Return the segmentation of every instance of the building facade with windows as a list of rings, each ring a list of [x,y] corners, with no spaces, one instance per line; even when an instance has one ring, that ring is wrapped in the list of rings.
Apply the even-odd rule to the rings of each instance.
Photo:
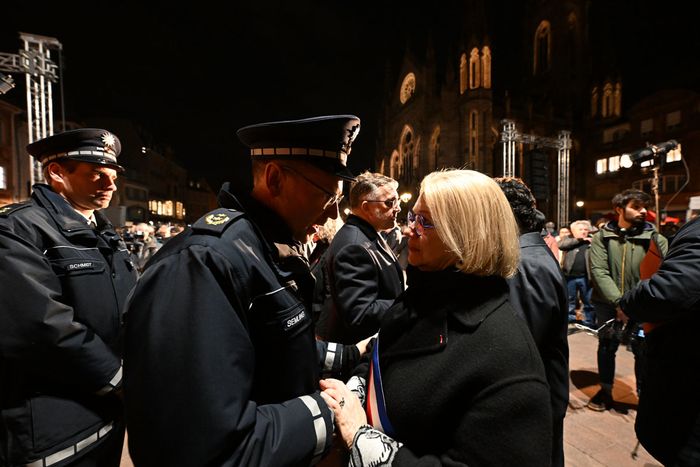
[[[556,2],[534,0],[522,2],[470,0],[445,6],[435,23],[426,20],[422,36],[413,23],[402,60],[389,68],[375,166],[401,183],[400,191],[412,192],[414,202],[420,180],[431,171],[445,167],[468,167],[496,177],[503,174],[502,119],[512,119],[521,134],[553,139],[562,130],[570,131],[572,139],[568,175],[570,220],[607,213],[613,194],[634,186],[649,190],[649,167],[622,168],[619,156],[643,148],[645,144],[677,139],[680,148],[668,154],[660,173],[661,208],[671,199],[666,211],[676,214],[700,188],[698,182],[688,177],[684,162],[689,166],[689,173],[700,172],[697,137],[699,75],[695,66],[688,74],[651,70],[639,73],[649,56],[671,57],[678,52],[667,44],[684,34],[635,34],[635,28],[645,31],[656,22],[667,24],[669,6],[643,4],[627,1],[612,3],[571,0]],[[537,143],[535,138],[517,143],[516,173],[533,189],[539,207],[549,219],[555,219],[557,196],[562,180],[557,151]],[[630,7],[649,20],[645,23],[631,25],[628,19]],[[681,186],[683,190],[671,200]]]

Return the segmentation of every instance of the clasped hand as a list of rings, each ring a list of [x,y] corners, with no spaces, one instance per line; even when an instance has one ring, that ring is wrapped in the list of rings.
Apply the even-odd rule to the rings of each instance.
[[[336,379],[329,378],[320,381],[320,386],[323,391],[321,395],[335,414],[335,419],[336,427],[346,446],[350,449],[355,435],[360,427],[367,424],[367,420],[365,412],[358,397],[342,382]]]

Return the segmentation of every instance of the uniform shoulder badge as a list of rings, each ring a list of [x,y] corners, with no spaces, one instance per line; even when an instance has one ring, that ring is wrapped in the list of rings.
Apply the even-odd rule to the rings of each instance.
[[[0,217],[7,217],[14,212],[24,208],[28,207],[32,204],[28,201],[26,202],[10,204],[5,206],[0,207]]]
[[[192,225],[192,229],[195,231],[211,233],[220,235],[234,220],[243,215],[243,213],[239,211],[223,208],[219,208],[207,214],[198,220]]]
[[[211,225],[220,225],[226,223],[232,219],[225,213],[217,213],[215,214],[210,214],[205,217],[206,224]]]

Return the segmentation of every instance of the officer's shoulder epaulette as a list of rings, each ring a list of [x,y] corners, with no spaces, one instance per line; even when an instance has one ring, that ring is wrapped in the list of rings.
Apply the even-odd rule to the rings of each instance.
[[[192,226],[194,232],[204,233],[216,235],[221,235],[229,226],[233,224],[235,220],[243,216],[243,212],[231,209],[219,208],[208,213],[195,222]]]
[[[26,202],[15,203],[0,207],[0,217],[7,217],[11,214],[25,208],[31,206],[31,201],[24,201]]]

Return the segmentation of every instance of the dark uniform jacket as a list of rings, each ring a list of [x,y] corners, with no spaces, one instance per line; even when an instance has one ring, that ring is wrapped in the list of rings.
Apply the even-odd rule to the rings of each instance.
[[[550,249],[537,231],[519,236],[521,255],[517,274],[508,280],[511,304],[516,313],[526,322],[533,336],[543,362],[550,391],[555,438],[553,448],[553,465],[563,465],[563,420],[566,414],[569,396],[568,355],[569,356],[567,335],[568,319],[568,305],[565,279],[559,266]]]
[[[378,339],[380,364],[388,417],[396,433],[396,441],[404,444],[396,454],[393,466],[423,465],[480,466],[549,466],[551,459],[551,415],[549,391],[540,357],[527,325],[515,315],[508,302],[508,287],[504,279],[496,277],[477,277],[452,270],[425,273],[408,266],[408,288],[389,311],[393,313],[391,320],[383,324]],[[358,374],[367,369],[358,367]]]
[[[700,377],[700,346],[697,341],[698,323],[700,319],[700,217],[683,226],[675,237],[657,273],[625,294],[620,303],[623,310],[632,320],[661,324],[646,334],[646,371],[641,390],[638,412],[636,418],[636,432],[641,443],[651,454],[666,465],[676,465],[675,460],[679,450],[687,440],[694,423],[696,431],[700,409]]]
[[[318,336],[328,340],[350,344],[355,343],[376,333],[386,311],[390,307],[394,300],[404,289],[403,272],[396,257],[374,227],[364,220],[351,214],[347,221],[334,237],[326,254],[325,263],[325,280],[327,291],[318,325]]]
[[[125,392],[130,454],[137,466],[302,466],[317,461],[331,443],[333,428],[332,413],[318,393],[319,361],[313,326],[304,302],[313,289],[313,278],[304,259],[291,253],[302,245],[294,243],[288,228],[276,214],[252,199],[240,197],[242,204],[225,190],[220,195],[221,208],[208,214],[163,246],[149,263],[129,301],[126,319]]]
[[[0,208],[0,368],[0,465],[23,465],[61,451],[89,438],[116,428],[121,405],[110,390],[121,378],[120,322],[122,306],[136,279],[136,274],[123,242],[100,212],[96,211],[97,228],[93,230],[65,199],[45,185],[35,185],[32,197],[28,202]],[[95,447],[104,437],[90,445]]]

